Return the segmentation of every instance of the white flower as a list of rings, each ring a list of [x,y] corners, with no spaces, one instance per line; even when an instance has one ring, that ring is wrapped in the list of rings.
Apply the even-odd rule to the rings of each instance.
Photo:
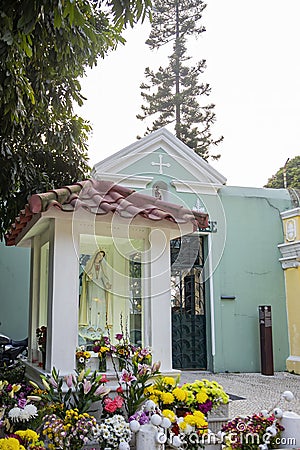
[[[21,410],[20,415],[20,420],[24,421],[28,421],[30,419],[37,416],[37,409],[35,405],[29,404],[25,406],[23,410]]]
[[[15,407],[11,409],[8,414],[9,418],[12,419],[13,423],[15,421],[19,421],[19,419],[21,412],[21,408],[17,407]]]
[[[8,414],[12,421],[26,421],[32,418],[37,416],[37,409],[34,405],[30,404],[28,404],[22,409],[18,407],[15,407],[10,410]]]

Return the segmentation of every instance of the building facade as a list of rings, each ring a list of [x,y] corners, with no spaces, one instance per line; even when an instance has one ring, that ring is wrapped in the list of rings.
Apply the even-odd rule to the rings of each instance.
[[[271,305],[272,311],[273,346],[274,369],[278,371],[285,370],[289,349],[284,276],[279,259],[281,255],[277,245],[283,242],[283,229],[281,213],[291,208],[292,202],[288,190],[259,188],[234,187],[226,186],[226,178],[165,129],[161,129],[94,165],[92,176],[98,179],[108,179],[159,198],[199,211],[209,213],[210,225],[208,229],[171,243],[171,286],[173,367],[181,369],[207,369],[216,372],[260,372],[260,342],[258,309],[260,305]]]
[[[295,307],[286,303],[284,264],[281,244],[287,244],[283,221],[289,218],[289,211],[298,205],[287,189],[274,189],[226,186],[226,178],[164,128],[136,142],[95,165],[92,174],[93,178],[100,181],[112,182],[164,203],[209,214],[209,226],[188,234],[181,232],[167,244],[162,240],[160,245],[166,255],[170,256],[170,273],[167,281],[170,288],[168,292],[171,315],[168,330],[163,329],[161,336],[155,336],[155,342],[159,344],[159,351],[163,354],[165,332],[169,336],[167,341],[171,346],[172,365],[174,369],[203,369],[215,372],[257,372],[261,371],[260,346],[259,305],[271,305],[272,314],[274,371],[295,370],[294,362],[299,356],[299,334],[294,333],[292,342],[289,325],[295,328],[293,320]],[[140,310],[145,282],[140,278],[143,248],[136,248],[128,265],[132,280],[128,293],[121,301],[128,302],[128,312],[134,341],[140,340],[141,321],[147,321],[147,312],[141,320]],[[22,319],[14,317],[12,331],[17,327],[21,335],[13,336],[21,339],[28,328],[24,318],[28,312],[22,310]],[[24,280],[15,289],[22,289],[22,305],[29,305],[28,281]],[[6,248],[4,252],[23,251],[25,274],[29,275],[29,252],[25,249]],[[288,278],[297,284],[299,271],[298,267],[288,267]],[[5,307],[1,306],[1,317],[8,317],[15,308],[6,301]],[[106,259],[111,258],[111,242],[102,238],[101,245],[106,252]],[[287,287],[288,299],[292,299],[292,305],[296,304],[296,287]],[[0,262],[11,273],[11,264],[1,251]],[[10,324],[0,331],[10,335]],[[152,281],[153,290],[161,288]],[[293,249],[298,248],[296,236]],[[152,224],[150,236],[156,228]],[[145,343],[149,343],[149,336],[145,336]],[[158,303],[154,310],[160,312]],[[81,251],[82,257],[89,252]],[[155,315],[150,318],[155,324]],[[1,274],[3,286],[5,277]],[[20,300],[19,293],[14,295]]]

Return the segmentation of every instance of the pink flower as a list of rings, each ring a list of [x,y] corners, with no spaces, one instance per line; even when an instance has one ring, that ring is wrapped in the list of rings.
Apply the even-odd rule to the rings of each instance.
[[[55,388],[59,387],[58,386],[57,383],[52,376],[51,376],[48,381],[49,381],[50,384]]]
[[[117,407],[113,400],[109,399],[111,398],[106,398],[105,400],[105,404],[104,408],[105,410],[106,411],[110,413],[114,413],[116,411]]]
[[[117,333],[115,336],[115,338],[119,341],[123,338],[123,334],[121,333]]]
[[[99,383],[102,383],[103,384],[108,382],[109,381],[104,373],[99,381]]]
[[[108,394],[110,391],[110,389],[109,389],[104,386],[98,386],[96,390],[95,391],[94,395],[97,396],[102,396]]]
[[[137,379],[132,373],[127,371],[124,369],[123,368],[121,375],[121,381],[129,385],[130,386],[132,381],[136,381]]]
[[[150,371],[150,367],[148,365],[144,364],[138,364],[138,373],[141,377],[142,376],[146,374]]]
[[[18,400],[18,407],[22,409],[24,409],[25,405],[26,407],[27,401],[27,400],[23,398],[22,398]]]
[[[159,361],[157,362],[156,362],[152,365],[151,372],[154,373],[159,371],[161,364],[161,362]]]
[[[73,384],[73,378],[72,374],[68,374],[70,375],[65,376],[65,378],[64,378],[66,383],[69,389],[70,388],[71,388]]]
[[[123,405],[123,398],[121,396],[117,395],[114,399],[115,405],[116,403],[117,408],[121,408]]]
[[[119,395],[112,399],[109,397],[105,398],[104,401],[104,410],[110,413],[114,413],[117,409],[120,409],[123,405],[123,399]]]
[[[110,342],[109,337],[105,336],[103,336],[103,339],[106,346],[109,346],[110,344]]]
[[[88,394],[90,391],[92,387],[92,385],[90,381],[85,379],[83,383],[83,386],[84,394]]]
[[[144,348],[140,350],[140,355],[144,357],[148,355],[149,355],[149,350],[146,348]]]

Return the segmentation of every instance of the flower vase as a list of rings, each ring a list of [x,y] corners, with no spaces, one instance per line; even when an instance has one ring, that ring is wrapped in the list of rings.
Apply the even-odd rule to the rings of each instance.
[[[42,350],[42,369],[45,370],[46,366],[46,351]]]
[[[100,358],[99,359],[99,363],[98,368],[99,372],[106,372],[107,368],[106,361],[106,357],[105,355]]]
[[[123,369],[126,369],[126,362],[123,358],[119,358],[118,361],[119,369],[120,373]]]
[[[46,351],[41,349],[39,350],[38,359],[38,366],[44,370],[45,370],[46,362]]]

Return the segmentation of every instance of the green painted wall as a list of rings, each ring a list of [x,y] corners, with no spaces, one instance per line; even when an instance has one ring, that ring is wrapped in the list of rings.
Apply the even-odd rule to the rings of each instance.
[[[210,356],[212,342],[211,337],[209,285],[207,281],[206,292],[208,369],[218,372],[257,372],[261,371],[260,360],[260,343],[258,313],[258,306],[267,304],[272,306],[274,367],[276,371],[286,370],[285,361],[289,354],[285,295],[284,276],[279,260],[280,254],[277,245],[283,242],[283,232],[280,212],[292,208],[288,191],[259,188],[229,187],[224,185],[217,195],[204,195],[199,196],[211,219],[217,222],[217,233],[211,234],[212,244],[213,275],[216,353],[214,357]],[[169,187],[170,201],[177,200],[192,209],[198,197],[193,193],[179,193],[169,184],[174,177],[158,174],[147,192],[151,195],[153,185],[158,181],[164,181]],[[221,296],[232,296],[236,296],[235,300],[221,300]]]
[[[226,213],[226,243],[222,257],[214,275],[216,326],[218,331],[216,341],[216,354],[214,362],[214,371],[221,371],[260,372],[260,346],[258,312],[258,306],[266,304],[272,306],[274,370],[279,371],[285,370],[285,361],[289,353],[288,345],[287,321],[285,295],[284,276],[279,259],[281,255],[276,245],[283,242],[283,232],[280,212],[291,207],[291,202],[287,191],[264,189],[223,187],[220,192],[220,197]],[[234,295],[236,300],[221,300],[221,295]]]
[[[28,317],[29,295],[30,258],[30,249],[11,247],[7,247],[0,241],[0,294],[1,298],[0,305],[0,333],[7,335],[16,340],[25,338],[28,334]]]
[[[283,242],[283,232],[280,212],[291,208],[292,204],[287,190],[281,190],[223,186],[217,195],[198,195],[209,215],[211,220],[217,222],[217,233],[211,234],[212,245],[214,303],[216,356],[210,354],[212,346],[210,316],[211,315],[209,281],[206,286],[207,338],[208,369],[217,372],[261,372],[259,327],[258,316],[258,305],[272,305],[274,370],[279,371],[286,370],[285,360],[289,356],[284,276],[279,260],[280,254],[277,245]],[[168,176],[146,171],[154,154],[146,156],[147,161],[143,160],[127,168],[127,174],[137,174],[154,176],[154,180],[145,192],[152,196],[152,186],[159,181],[165,182],[169,189],[169,201],[193,208],[198,196],[193,193],[178,193],[170,183],[174,179],[195,180],[182,168],[176,167],[176,175]],[[231,296],[235,296],[235,300],[221,300],[221,296]]]

